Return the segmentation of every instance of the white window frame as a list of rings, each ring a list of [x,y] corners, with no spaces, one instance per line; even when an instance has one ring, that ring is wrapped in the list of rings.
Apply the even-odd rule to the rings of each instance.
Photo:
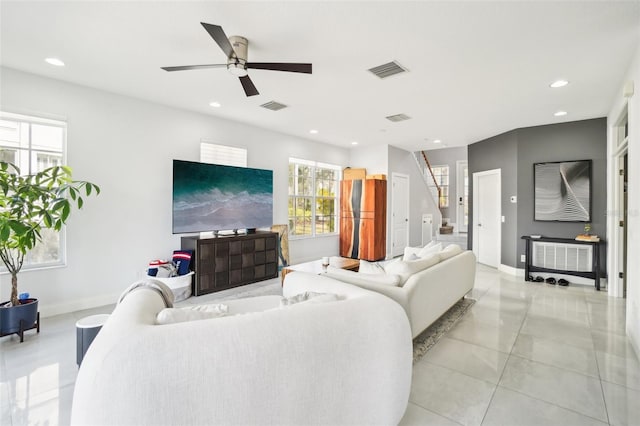
[[[0,139],[0,149],[4,148],[27,151],[28,164],[17,164],[23,174],[29,174],[33,173],[32,167],[37,160],[33,154],[37,152],[51,154],[59,154],[62,159],[62,165],[67,165],[67,123],[64,121],[35,116],[11,113],[10,112],[0,111],[0,119],[29,124],[29,136],[28,147],[26,148],[5,143]],[[62,146],[61,151],[42,149],[36,149],[32,148],[31,127],[33,124],[40,125],[45,125],[55,127],[60,127],[62,130]],[[31,263],[28,253],[26,257],[21,271],[37,270],[62,267],[66,266],[67,253],[66,246],[66,226],[63,225],[62,229],[56,233],[59,235],[58,261],[53,262]],[[6,267],[0,263],[0,274],[7,274]]]
[[[342,167],[337,165],[290,157],[288,164],[302,165],[310,167],[314,170],[311,172],[312,181],[313,195],[310,197],[312,201],[311,210],[311,222],[314,226],[310,227],[312,231],[310,235],[296,235],[292,233],[293,231],[292,227],[289,227],[289,239],[299,239],[318,238],[339,235],[340,223],[339,205],[340,199],[340,182],[342,178]],[[315,225],[316,219],[316,198],[334,198],[335,231],[327,233],[317,234]],[[337,172],[336,185],[336,192],[334,197],[318,197],[315,192],[316,186],[315,180],[316,176],[315,172],[317,168],[333,170]],[[309,197],[304,195],[291,194],[287,193],[287,223],[291,218],[288,214],[288,207],[291,198],[296,196],[303,197]],[[297,181],[294,178],[294,185],[297,185]],[[290,177],[288,171],[288,179]],[[288,192],[288,184],[287,189]]]

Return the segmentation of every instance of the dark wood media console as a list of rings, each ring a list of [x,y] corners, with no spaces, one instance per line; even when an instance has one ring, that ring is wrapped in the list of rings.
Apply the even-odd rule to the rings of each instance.
[[[257,232],[248,234],[223,236],[204,238],[193,236],[181,237],[181,249],[186,250],[193,250],[194,254],[192,258],[191,268],[194,272],[193,287],[193,296],[198,296],[263,280],[278,277],[277,258],[278,234],[273,232]]]

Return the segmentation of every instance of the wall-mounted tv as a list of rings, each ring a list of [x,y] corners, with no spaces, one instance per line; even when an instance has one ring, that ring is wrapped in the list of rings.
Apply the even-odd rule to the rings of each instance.
[[[273,223],[273,170],[268,170],[173,160],[173,234],[230,230],[254,229],[261,227],[270,227]]]
[[[592,160],[587,160],[574,161],[538,163],[534,163],[534,221],[587,222],[591,221],[591,176]]]

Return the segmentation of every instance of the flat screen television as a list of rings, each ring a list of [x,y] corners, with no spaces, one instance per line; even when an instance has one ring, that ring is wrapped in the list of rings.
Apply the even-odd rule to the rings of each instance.
[[[270,227],[273,223],[273,170],[268,170],[173,160],[173,234],[231,230],[249,230],[261,227]]]
[[[578,161],[534,163],[534,221],[587,222],[591,221],[591,174],[592,160],[582,160]]]

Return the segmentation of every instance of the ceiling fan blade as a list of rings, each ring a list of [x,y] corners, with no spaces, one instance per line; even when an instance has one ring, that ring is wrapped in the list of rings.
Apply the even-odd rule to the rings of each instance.
[[[246,96],[251,96],[258,95],[259,93],[257,89],[249,77],[250,76],[244,76],[239,78],[245,92]]]
[[[224,31],[221,26],[204,23],[201,22],[201,24],[219,46],[221,48],[228,58],[235,56],[235,52]]]
[[[171,72],[174,71],[192,70],[197,69],[201,69],[218,68],[227,67],[227,64],[207,64],[203,65],[195,65],[183,66],[161,67],[161,69]]]
[[[268,70],[281,71],[303,73],[312,74],[312,64],[308,63],[267,63],[249,62],[246,64],[246,68]]]

